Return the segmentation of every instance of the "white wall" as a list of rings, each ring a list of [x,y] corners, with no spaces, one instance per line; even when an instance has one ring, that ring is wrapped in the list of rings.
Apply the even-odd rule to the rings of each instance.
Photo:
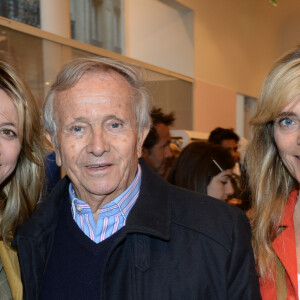
[[[46,0],[40,0],[40,7],[41,29],[42,29],[61,36],[68,38],[70,38],[71,34],[70,25],[70,0],[52,0],[50,1]]]
[[[193,10],[178,10],[168,5],[157,0],[124,0],[125,18],[125,55],[169,70],[189,76],[194,76],[194,49],[193,40]]]

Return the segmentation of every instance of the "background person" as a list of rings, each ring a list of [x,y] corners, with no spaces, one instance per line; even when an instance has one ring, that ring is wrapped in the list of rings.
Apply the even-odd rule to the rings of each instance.
[[[172,184],[206,195],[225,201],[230,197],[234,192],[231,182],[232,170],[235,162],[229,151],[220,146],[205,142],[194,142],[187,145],[182,151],[170,170],[168,181]]]
[[[240,153],[238,149],[238,144],[240,139],[238,135],[231,129],[227,129],[219,127],[213,130],[210,134],[208,140],[210,142],[221,146],[229,150],[231,154],[235,161],[235,163],[231,180],[234,189],[234,193],[229,201],[230,204],[237,206],[243,209],[248,208],[247,203],[243,199],[244,192],[241,187],[240,177],[241,173],[241,168]]]
[[[39,198],[43,184],[44,173],[43,160],[44,155],[43,150],[43,142],[41,132],[42,127],[37,106],[29,91],[25,85],[12,67],[4,62],[0,61],[0,299],[23,299],[19,265],[16,252],[10,246],[16,230],[28,217],[33,211]]]
[[[300,204],[298,200],[300,177],[300,166],[299,162],[300,148],[300,48],[297,48],[276,62],[265,80],[257,104],[257,110],[251,121],[253,136],[249,145],[246,163],[251,194],[253,201],[249,216],[252,224],[253,238],[253,243],[260,280],[262,299],[298,299],[299,288],[300,258]]]
[[[152,124],[151,128],[144,142],[143,147],[142,157],[146,162],[153,170],[159,174],[164,177],[166,174],[168,168],[173,157],[173,154],[170,148],[171,137],[169,128],[173,123],[175,119],[174,113],[164,114],[160,108],[153,108],[151,112],[151,116]]]
[[[238,135],[232,130],[234,129],[224,129],[226,128],[217,127],[211,132],[209,136],[208,141],[214,144],[220,145],[225,148],[230,150],[231,155],[232,155],[235,160],[236,163],[239,163],[240,159],[240,155],[238,149],[238,143],[240,139]],[[236,174],[239,175],[241,174]]]

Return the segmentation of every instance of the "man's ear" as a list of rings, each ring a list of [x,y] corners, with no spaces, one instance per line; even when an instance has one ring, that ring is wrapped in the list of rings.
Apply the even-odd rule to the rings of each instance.
[[[143,128],[140,133],[139,138],[138,136],[137,147],[137,152],[139,159],[142,156],[143,144],[149,132],[149,128]]]
[[[46,131],[45,136],[48,141],[52,145],[56,155],[55,154],[56,160],[56,162],[57,166],[61,166],[61,158],[59,150],[57,147],[57,146],[54,142],[53,135],[49,133],[51,132]]]
[[[145,159],[146,161],[148,157],[149,157],[151,153],[150,151],[152,150],[143,147],[142,150],[142,152],[141,157]]]

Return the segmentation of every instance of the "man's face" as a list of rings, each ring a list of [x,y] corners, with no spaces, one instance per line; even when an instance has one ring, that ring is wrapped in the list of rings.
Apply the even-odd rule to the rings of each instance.
[[[221,142],[221,146],[227,149],[229,149],[231,154],[235,160],[235,162],[238,162],[240,159],[240,154],[238,150],[238,146],[236,141],[233,139],[226,139]]]
[[[75,189],[78,198],[90,204],[101,203],[101,207],[111,201],[119,195],[130,185],[134,178],[137,170],[138,158],[141,154],[141,149],[147,130],[143,130],[139,139],[134,108],[132,89],[128,82],[121,75],[114,71],[108,71],[83,75],[76,85],[69,89],[58,93],[54,103],[55,119],[57,127],[58,149],[56,149],[57,164],[63,166]]]
[[[160,123],[155,126],[155,127],[159,136],[159,140],[158,143],[153,146],[150,150],[146,149],[144,149],[143,153],[143,157],[153,170],[157,172],[161,175],[165,174],[168,159],[172,158],[174,156],[173,155],[169,146],[169,144],[171,139],[169,129],[169,127],[161,123]]]

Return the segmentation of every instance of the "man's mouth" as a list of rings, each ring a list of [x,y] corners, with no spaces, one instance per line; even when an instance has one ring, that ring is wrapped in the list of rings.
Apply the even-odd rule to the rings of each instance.
[[[91,165],[90,165],[85,166],[89,169],[102,170],[111,166],[113,164],[93,164]]]

